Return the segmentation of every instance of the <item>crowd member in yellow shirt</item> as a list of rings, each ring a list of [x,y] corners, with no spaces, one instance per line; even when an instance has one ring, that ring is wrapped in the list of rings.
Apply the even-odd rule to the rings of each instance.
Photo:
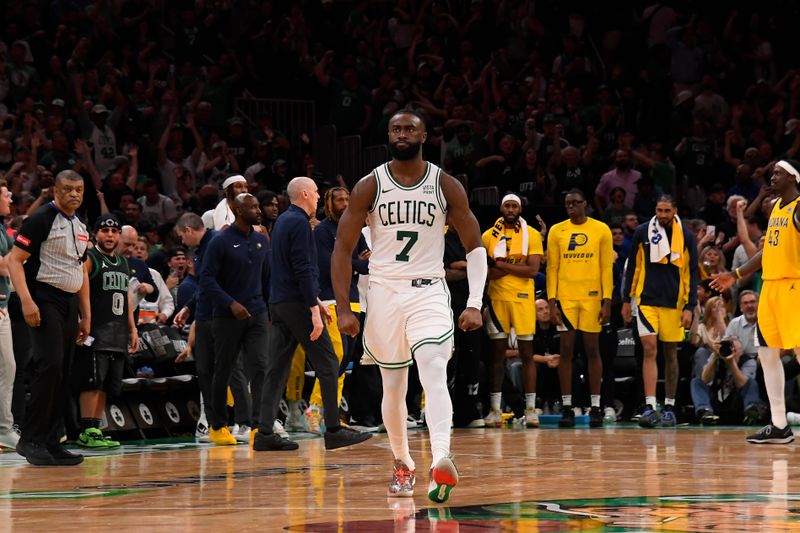
[[[560,332],[560,351],[559,378],[562,396],[562,417],[559,423],[560,427],[574,427],[575,417],[572,405],[572,358],[574,350],[576,331],[581,331],[589,366],[589,381],[591,400],[589,419],[591,428],[603,426],[603,416],[600,406],[602,371],[602,363],[599,345],[599,335],[603,324],[609,323],[613,288],[613,268],[614,256],[611,230],[605,223],[587,217],[585,194],[577,189],[571,189],[565,197],[565,206],[569,219],[554,225],[548,234],[547,269],[546,274],[548,298],[552,316]]]
[[[485,419],[485,425],[492,427],[502,426],[502,384],[505,371],[505,353],[508,346],[509,331],[514,328],[523,365],[523,380],[526,404],[525,417],[527,427],[538,427],[539,421],[535,410],[536,368],[533,358],[533,339],[536,321],[534,286],[533,278],[538,272],[543,253],[542,234],[529,226],[521,216],[522,204],[518,195],[509,194],[502,199],[500,210],[502,215],[490,229],[483,233],[482,241],[490,260],[488,296],[490,301],[486,309],[484,319],[486,330],[493,343],[493,363],[490,372],[490,411]]]

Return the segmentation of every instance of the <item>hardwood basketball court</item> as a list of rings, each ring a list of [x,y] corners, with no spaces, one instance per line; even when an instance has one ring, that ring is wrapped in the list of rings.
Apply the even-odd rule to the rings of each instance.
[[[419,475],[415,498],[389,501],[384,494],[390,475],[390,450],[385,433],[353,448],[325,452],[321,438],[304,439],[298,452],[254,452],[245,446],[217,447],[186,440],[124,445],[119,451],[94,452],[78,467],[31,467],[14,452],[0,454],[0,526],[5,531],[230,531],[352,532],[617,531],[800,531],[800,486],[793,445],[754,446],[743,442],[748,428],[688,428],[645,430],[630,425],[614,425],[601,429],[485,429],[453,431],[453,451],[462,477],[447,506],[433,504],[426,499],[427,472],[430,462],[426,430],[410,431],[411,448]]]

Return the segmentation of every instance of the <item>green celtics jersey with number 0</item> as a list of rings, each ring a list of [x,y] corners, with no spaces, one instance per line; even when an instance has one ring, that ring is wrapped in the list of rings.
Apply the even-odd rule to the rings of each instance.
[[[393,177],[388,162],[372,171],[377,183],[376,196],[367,219],[371,234],[372,252],[369,261],[370,277],[394,279],[443,278],[444,232],[447,206],[440,185],[441,168],[427,162],[424,173],[417,185],[409,186],[400,185]]]

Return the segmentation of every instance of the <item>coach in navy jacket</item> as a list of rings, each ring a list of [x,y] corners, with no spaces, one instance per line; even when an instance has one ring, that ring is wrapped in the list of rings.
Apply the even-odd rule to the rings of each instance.
[[[328,315],[328,310],[319,300],[319,273],[317,249],[310,223],[310,215],[316,211],[319,196],[316,184],[310,178],[295,178],[289,184],[287,189],[292,206],[276,220],[272,233],[272,262],[269,304],[273,327],[270,332],[269,366],[262,396],[261,416],[254,444],[255,451],[296,449],[299,445],[272,432],[277,413],[278,404],[285,388],[294,351],[298,343],[302,345],[319,381],[323,403],[326,432],[324,437],[327,450],[358,443],[370,437],[340,425],[337,393],[338,361],[323,321]]]
[[[209,421],[211,426],[210,439],[216,444],[236,444],[235,440],[227,428],[226,404],[229,381],[240,350],[244,355],[245,373],[249,379],[254,409],[253,416],[256,421],[264,379],[269,319],[266,304],[269,275],[269,245],[265,236],[252,228],[260,222],[260,208],[255,197],[247,193],[237,196],[234,205],[235,221],[210,241],[203,259],[200,283],[205,296],[210,299],[212,306],[212,329],[214,341],[215,358],[212,391],[213,416]]]

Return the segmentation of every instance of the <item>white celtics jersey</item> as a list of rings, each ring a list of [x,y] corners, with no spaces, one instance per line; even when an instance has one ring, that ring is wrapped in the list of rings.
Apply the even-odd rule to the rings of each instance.
[[[424,175],[417,185],[410,187],[402,186],[392,177],[388,162],[375,169],[373,173],[377,182],[377,193],[367,219],[372,243],[372,251],[369,261],[370,277],[392,279],[443,278],[444,232],[447,206],[440,185],[441,168],[427,162]]]
[[[101,177],[105,177],[113,162],[117,155],[116,148],[116,140],[114,131],[106,124],[103,130],[94,125],[89,141],[93,143],[93,147],[95,165]]]

